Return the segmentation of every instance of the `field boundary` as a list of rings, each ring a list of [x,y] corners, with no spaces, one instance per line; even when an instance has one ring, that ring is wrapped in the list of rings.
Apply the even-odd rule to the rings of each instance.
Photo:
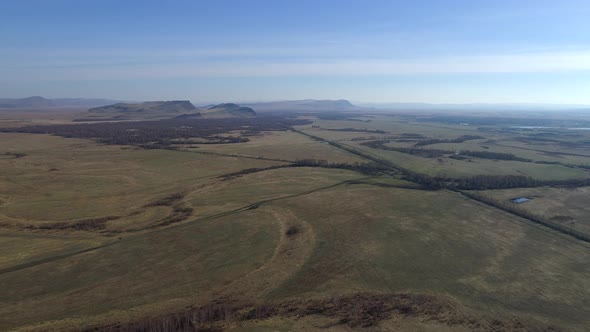
[[[465,197],[491,206],[518,217],[523,218],[532,222],[543,226],[583,242],[590,243],[590,235],[550,221],[522,210],[502,204],[494,200],[483,197],[483,196],[461,190],[442,184],[438,181],[431,186],[429,179],[435,180],[426,175],[413,172],[398,166],[388,160],[384,160],[370,156],[357,150],[332,141],[296,130],[295,131],[318,140],[323,141],[331,145],[362,157],[393,168],[403,173],[406,180],[423,185],[431,189],[447,189],[459,193]]]
[[[563,234],[567,235],[583,242],[590,243],[590,235],[560,224],[548,220],[521,209],[503,204],[491,198],[473,193],[460,190],[455,191],[468,198],[485,204],[524,219],[543,226]]]

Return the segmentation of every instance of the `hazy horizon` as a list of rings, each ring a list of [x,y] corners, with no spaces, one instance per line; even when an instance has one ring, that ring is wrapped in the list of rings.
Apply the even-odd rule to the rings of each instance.
[[[408,110],[422,110],[443,111],[447,110],[466,111],[549,111],[590,111],[590,104],[569,104],[547,103],[436,103],[414,102],[378,102],[351,100],[345,98],[335,99],[319,99],[305,98],[303,99],[250,100],[234,100],[228,99],[222,100],[202,101],[186,99],[176,99],[179,100],[187,100],[197,107],[202,107],[225,103],[235,103],[250,106],[269,104],[283,105],[282,108],[292,102],[297,102],[308,101],[312,102],[339,101],[346,101],[352,104],[353,109]],[[12,99],[17,100],[40,97],[49,100],[57,101],[70,100],[80,101],[81,103],[65,106],[68,107],[92,106],[107,105],[107,101],[111,103],[138,103],[156,101],[152,99],[148,100],[118,100],[110,98],[62,97],[31,96],[25,97],[6,97],[0,96],[0,101]],[[85,100],[94,102],[87,105],[82,102]],[[65,107],[58,103],[55,107]],[[105,101],[102,103],[97,103],[94,101]]]
[[[217,1],[213,3],[184,1],[162,4],[146,1],[103,1],[95,3],[68,1],[21,1],[4,4],[0,16],[0,88],[4,97],[43,96],[47,98],[79,97],[124,100],[156,100],[187,99],[201,103],[220,101],[249,102],[306,99],[344,99],[364,103],[432,103],[471,104],[475,103],[590,104],[590,49],[589,22],[590,4],[584,1],[496,1],[492,2],[452,1],[423,1],[410,3],[389,1],[297,1]]]

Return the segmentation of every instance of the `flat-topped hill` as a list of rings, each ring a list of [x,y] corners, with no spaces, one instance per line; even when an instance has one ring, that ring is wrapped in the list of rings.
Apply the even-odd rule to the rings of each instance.
[[[256,112],[252,108],[248,107],[243,107],[237,104],[231,103],[224,103],[220,104],[211,106],[204,110],[200,111],[203,116],[209,118],[217,118],[240,117],[256,117]]]
[[[198,109],[188,100],[179,100],[177,101],[154,101],[139,103],[119,103],[90,109],[89,112],[96,113],[140,113],[144,112],[153,113],[190,113]]]
[[[207,107],[197,108],[189,100],[183,100],[179,101],[154,101],[139,103],[120,103],[99,107],[93,108],[88,111],[94,115],[89,116],[89,120],[96,121],[95,118],[105,120],[148,119],[167,118],[172,117],[182,119],[209,118],[251,118],[256,117],[256,113],[252,108],[246,107],[231,103],[224,103]]]

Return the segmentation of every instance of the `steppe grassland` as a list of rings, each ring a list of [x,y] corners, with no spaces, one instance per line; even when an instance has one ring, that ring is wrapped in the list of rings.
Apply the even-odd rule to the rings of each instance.
[[[590,285],[585,277],[590,271],[590,247],[496,210],[473,202],[454,193],[390,188],[379,188],[362,185],[347,185],[279,202],[281,207],[293,212],[298,219],[307,221],[313,230],[316,244],[309,260],[290,280],[273,291],[269,296],[320,296],[362,291],[448,294],[470,309],[490,318],[508,317],[515,315],[564,326],[584,327],[588,322],[586,301]]]
[[[487,151],[507,153],[512,153],[519,157],[543,161],[558,161],[565,164],[576,164],[585,165],[590,162],[590,158],[574,156],[549,157],[541,152],[535,152],[492,144],[488,141],[508,140],[513,139],[513,134],[503,134],[482,132],[471,126],[453,126],[438,124],[406,123],[391,117],[370,118],[370,122],[334,120],[319,120],[314,123],[315,128],[310,125],[297,127],[304,132],[326,139],[340,142],[375,156],[389,160],[404,168],[437,177],[469,177],[477,175],[521,175],[528,176],[541,180],[558,180],[588,178],[590,174],[586,169],[566,167],[562,165],[542,164],[527,162],[470,158],[471,161],[446,158],[426,158],[399,152],[374,149],[360,144],[372,138],[409,134],[425,136],[410,142],[392,142],[385,145],[401,147],[412,147],[415,143],[424,138],[453,139],[463,135],[479,135],[486,138],[460,143],[444,143],[422,146],[423,149],[437,149]],[[383,129],[384,133],[340,131],[325,130],[349,128],[371,131]],[[550,151],[555,146],[549,145],[546,149]],[[487,149],[481,145],[492,147]],[[367,140],[357,140],[364,137]],[[318,129],[316,123],[320,124]]]
[[[542,216],[548,219],[562,223],[584,232],[590,233],[590,207],[588,197],[590,191],[590,187],[564,188],[557,188],[541,187],[539,188],[525,188],[494,190],[479,191],[479,193],[495,199],[499,201],[508,202],[514,198],[524,197],[532,199],[524,203],[518,204],[519,208]]]
[[[76,118],[82,116],[86,113],[87,108],[73,107],[68,107],[64,108],[41,109],[23,108],[14,108],[4,109],[0,108],[0,128],[15,127],[19,127],[28,125],[43,124],[52,124],[71,123]]]
[[[425,158],[395,151],[389,151],[369,148],[365,146],[356,145],[358,148],[391,161],[402,167],[433,176],[442,177],[454,177],[459,178],[480,175],[520,175],[529,176],[539,180],[558,180],[586,178],[590,175],[587,170],[565,167],[560,165],[540,164],[516,161],[496,160],[472,158],[472,161],[462,160],[458,160],[447,158]]]
[[[359,161],[359,157],[293,132],[272,132],[246,143],[223,145],[202,145],[193,152],[210,151],[219,155],[163,150],[140,150],[132,147],[100,145],[89,140],[68,139],[44,135],[2,134],[0,152],[24,153],[23,158],[3,158],[1,167],[12,172],[2,178],[2,185],[12,186],[2,194],[0,210],[13,225],[43,222],[42,213],[53,214],[56,221],[103,216],[91,203],[109,207],[109,212],[125,213],[130,205],[138,209],[167,195],[183,192],[182,203],[195,209],[186,221],[149,231],[108,238],[92,232],[21,232],[31,245],[14,242],[16,230],[8,228],[0,237],[11,248],[1,259],[4,268],[41,259],[47,261],[0,275],[0,284],[5,285],[0,313],[2,329],[42,324],[40,330],[126,321],[182,309],[189,305],[206,304],[218,297],[270,301],[294,297],[312,298],[360,292],[433,294],[460,304],[466,314],[489,320],[518,318],[532,328],[551,324],[583,330],[588,323],[585,300],[590,296],[588,245],[450,192],[378,187],[373,185],[345,183],[367,177],[344,169],[280,168],[225,179],[219,176],[248,168],[281,165],[285,163],[249,158],[226,157],[218,154],[240,154],[249,149],[247,156],[289,160],[313,158],[334,161]],[[323,127],[386,130],[391,134],[421,133],[428,137],[452,138],[472,132],[414,124],[404,124],[394,121],[380,123],[351,121],[318,122]],[[309,127],[303,130],[317,136],[337,140],[371,154],[388,157],[395,163],[418,168],[434,160],[360,146],[350,138],[374,135],[370,133],[330,131]],[[475,166],[453,165],[459,174],[479,174],[508,169],[518,174],[535,171],[502,165],[512,162],[476,159]],[[110,231],[129,224],[150,225],[150,221],[170,212],[168,206],[150,207],[146,213],[107,222]],[[295,321],[283,320],[248,323],[253,329],[305,325],[306,319]],[[370,184],[405,185],[409,183],[392,178],[363,179]],[[103,244],[97,250],[54,259],[50,257]],[[539,168],[538,177],[566,176],[550,168]],[[26,211],[26,191],[31,192],[37,211]],[[73,196],[60,182],[70,177],[77,194]],[[425,329],[431,323],[407,321],[403,323]],[[60,251],[53,237],[63,237],[66,246]],[[286,236],[286,228],[296,226],[296,236]],[[60,211],[71,200],[73,211]],[[11,258],[21,253],[22,261]]]
[[[65,221],[119,215],[127,215],[130,211],[141,210],[143,206],[163,196],[193,190],[219,176],[246,168],[263,167],[282,164],[278,162],[230,157],[204,155],[165,150],[144,150],[126,146],[112,146],[99,144],[89,140],[30,134],[0,134],[0,151],[24,153],[25,157],[0,160],[0,167],[3,171],[0,177],[0,214],[11,222]]]
[[[117,240],[109,246],[90,252],[49,262],[13,272],[0,275],[0,281],[3,286],[0,310],[0,330],[65,319],[61,328],[71,329],[79,324],[87,326],[93,322],[128,318],[136,315],[157,314],[168,309],[178,309],[187,304],[210,300],[215,291],[220,291],[236,280],[263,265],[271,258],[280,237],[280,229],[271,215],[260,210],[252,210],[235,215],[164,229],[158,232]]]
[[[300,159],[315,159],[341,163],[345,162],[349,163],[362,162],[363,160],[353,155],[343,151],[329,147],[325,143],[315,141],[303,135],[290,131],[273,131],[271,132],[264,132],[259,135],[248,137],[251,141],[238,144],[196,144],[192,146],[198,147],[194,151],[198,152],[202,151],[207,152],[244,155],[254,157],[261,157],[294,161]]]
[[[559,235],[475,203],[453,193],[346,184],[304,195],[286,198],[266,203],[257,208],[214,219],[174,227],[140,237],[126,239],[100,250],[0,276],[0,280],[11,289],[30,289],[26,292],[9,292],[4,314],[31,323],[48,317],[81,318],[100,321],[110,309],[110,318],[131,319],[133,315],[177,308],[187,303],[211,300],[211,294],[202,290],[213,290],[233,296],[252,296],[261,300],[279,299],[293,296],[310,298],[358,292],[406,292],[450,296],[463,305],[466,313],[481,317],[509,319],[514,315],[526,319],[529,326],[549,324],[579,328],[588,323],[583,304],[590,286],[581,281],[588,272],[588,246],[580,245]],[[293,240],[282,236],[286,225],[297,225],[301,231],[295,238],[306,244],[278,250]],[[28,283],[34,282],[36,275],[50,275],[53,287],[39,289]],[[69,294],[67,309],[56,305],[62,298],[59,294]],[[91,307],[85,299],[102,294]],[[31,306],[45,309],[34,314]],[[137,307],[132,313],[123,310],[129,307]],[[150,302],[157,298],[158,306]],[[77,280],[68,283],[59,280]]]

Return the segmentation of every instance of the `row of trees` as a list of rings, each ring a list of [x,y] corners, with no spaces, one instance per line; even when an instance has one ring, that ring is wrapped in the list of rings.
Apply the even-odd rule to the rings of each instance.
[[[348,147],[339,143],[327,141],[330,144],[355,154],[363,158],[368,159],[386,168],[398,170],[404,177],[404,179],[417,183],[428,189],[436,190],[441,188],[471,190],[496,189],[502,189],[522,187],[557,186],[567,186],[571,187],[590,186],[590,179],[575,179],[544,181],[534,179],[526,176],[512,175],[481,175],[468,178],[461,178],[457,179],[449,178],[432,177],[428,175],[415,172],[401,167],[387,160],[378,158],[353,148]],[[372,141],[361,144],[371,147],[380,146],[390,141]],[[324,140],[315,136],[308,135],[315,139]],[[390,147],[385,146],[388,150]]]
[[[438,158],[446,155],[465,156],[484,159],[503,160],[507,160],[527,162],[532,162],[532,160],[518,157],[516,155],[509,153],[482,151],[463,150],[458,153],[450,150],[436,149],[411,148],[405,147],[395,147],[384,145],[392,141],[388,140],[378,140],[361,143],[362,145],[377,149],[393,151],[414,155],[427,158]],[[460,157],[454,157],[454,159],[463,159]],[[481,137],[479,136],[470,136],[468,137]]]
[[[404,179],[421,185],[427,189],[435,190],[438,189],[448,189],[459,192],[468,197],[496,207],[503,210],[571,236],[583,241],[590,242],[590,235],[589,235],[553,221],[547,220],[541,217],[535,215],[512,204],[497,201],[488,197],[473,192],[463,191],[476,189],[480,190],[485,189],[493,189],[523,187],[550,186],[590,186],[590,179],[550,181],[544,181],[536,180],[530,177],[510,175],[505,176],[487,175],[482,175],[461,179],[436,178],[399,167],[388,161],[373,157],[365,153],[338,143],[326,141],[331,144],[373,161],[380,166],[387,168],[394,168],[402,173]],[[314,139],[323,140],[321,138],[309,135]]]
[[[318,137],[301,132],[303,134],[317,140],[324,141],[334,146],[352,153],[369,160],[380,167],[384,170],[394,170],[402,174],[404,179],[419,184],[428,189],[434,190],[444,188],[453,190],[457,189],[464,190],[505,189],[511,188],[526,187],[553,186],[567,186],[571,187],[590,186],[590,179],[574,179],[543,181],[534,179],[530,177],[517,175],[480,175],[468,178],[452,178],[434,177],[407,169],[399,166],[388,160],[379,158],[345,145],[335,142],[328,141]],[[387,141],[372,141],[361,144],[371,147],[380,146]],[[392,148],[385,146],[386,149]]]
[[[516,155],[509,153],[494,152],[486,151],[475,151],[463,150],[459,152],[460,155],[474,157],[483,159],[506,160],[519,161],[526,162],[530,162],[533,160],[517,157]]]
[[[541,182],[530,177],[517,175],[478,175],[468,178],[453,179],[449,178],[439,178],[439,180],[445,182],[448,186],[463,190],[473,190],[496,189],[521,188],[526,187],[536,187],[542,185]]]
[[[437,149],[424,149],[418,148],[398,147],[394,147],[384,145],[392,141],[389,140],[378,140],[376,141],[372,141],[361,143],[361,145],[367,146],[376,149],[386,150],[399,152],[418,156],[428,158],[437,158],[446,155],[455,153],[453,151]]]
[[[573,187],[590,186],[590,179],[576,179],[554,180],[539,180],[528,176],[516,175],[479,175],[467,178],[445,178],[439,177],[434,179],[445,187],[450,189],[469,190],[505,189],[516,188],[527,188],[547,186],[558,187]]]
[[[332,168],[345,169],[355,171],[363,174],[370,175],[377,175],[381,173],[385,172],[390,169],[378,163],[373,162],[365,163],[356,162],[354,163],[339,163],[329,162],[325,160],[309,159],[304,159],[302,160],[298,160],[292,165],[295,167],[313,167]]]
[[[388,171],[388,168],[376,163],[335,163],[324,160],[312,159],[304,159],[302,160],[297,160],[291,163],[282,165],[277,165],[261,168],[250,168],[227,174],[220,176],[221,179],[227,180],[244,175],[254,173],[276,169],[282,168],[301,167],[313,167],[328,168],[352,170],[367,175],[376,175]]]
[[[349,132],[357,132],[368,133],[383,134],[387,133],[386,131],[382,130],[361,129],[355,128],[341,128],[333,129],[321,128],[324,130],[330,131]]]
[[[462,143],[471,140],[481,139],[485,139],[485,137],[477,135],[463,135],[459,137],[454,139],[429,139],[423,140],[415,144],[415,146],[423,146],[440,143]]]
[[[185,138],[169,140],[165,140],[165,145],[176,144],[222,144],[237,143],[241,143],[250,141],[249,137],[235,136],[231,135],[227,136],[214,135],[214,136],[194,138]]]
[[[487,196],[471,192],[461,192],[463,195],[475,200],[482,202],[513,214],[549,228],[574,237],[585,242],[590,242],[590,235],[584,233],[562,224],[548,220],[542,217],[538,216],[511,203],[501,202]]]
[[[380,140],[387,140],[399,142],[415,142],[419,140],[419,138],[410,138],[412,137],[407,138],[402,136],[392,135],[385,135],[381,136],[377,136],[359,137],[355,137],[350,139],[350,141],[359,141]]]
[[[298,132],[316,140],[325,142],[340,149],[347,151],[360,157],[369,160],[373,163],[387,172],[395,171],[396,172],[402,174],[403,178],[409,181],[417,183],[430,190],[436,190],[444,187],[444,182],[428,175],[415,172],[397,165],[390,161],[376,157],[354,148],[336,142],[328,141],[319,137],[307,134],[303,132]]]

